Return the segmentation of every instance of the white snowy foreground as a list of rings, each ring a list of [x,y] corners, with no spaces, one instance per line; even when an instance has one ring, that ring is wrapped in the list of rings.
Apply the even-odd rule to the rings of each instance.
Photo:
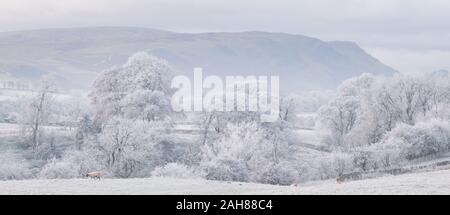
[[[99,181],[87,179],[53,180],[35,180],[13,181],[4,181],[0,182],[0,194],[114,194],[225,194],[283,194],[391,194],[450,194],[450,170],[439,171],[400,175],[401,176],[389,176],[375,179],[347,182],[339,184],[334,181],[317,182],[305,185],[293,186],[277,186],[246,183],[234,183],[188,179],[151,178],[145,179],[104,179]]]

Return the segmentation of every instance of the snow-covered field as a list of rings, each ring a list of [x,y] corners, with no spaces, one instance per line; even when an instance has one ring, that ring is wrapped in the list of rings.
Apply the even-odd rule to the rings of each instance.
[[[296,128],[295,133],[297,136],[299,141],[305,143],[313,145],[322,145],[323,134],[316,130],[310,129],[312,130],[306,129],[297,129]]]
[[[4,123],[0,123],[0,137],[16,136],[20,135],[21,126],[18,124]],[[73,132],[70,127],[54,126],[42,126],[48,131],[49,131],[61,134],[71,134],[71,132]]]
[[[353,181],[339,184],[332,180],[321,182],[317,182],[296,186],[277,186],[247,183],[210,181],[190,179],[153,178],[143,179],[105,179],[101,180],[81,179],[59,180],[34,180],[12,181],[4,181],[0,182],[0,194],[109,194],[209,194],[267,194],[271,195],[280,194],[284,195],[299,194],[450,194],[450,170],[440,170],[442,171],[427,172],[394,176],[390,176],[374,179],[370,179],[358,181]]]
[[[26,98],[31,96],[37,91],[29,90],[24,90],[4,89],[0,89],[0,101],[16,101],[19,99]],[[57,93],[52,93],[52,94],[56,100],[61,101],[66,101],[72,99],[70,94],[68,94],[65,92],[59,92]]]

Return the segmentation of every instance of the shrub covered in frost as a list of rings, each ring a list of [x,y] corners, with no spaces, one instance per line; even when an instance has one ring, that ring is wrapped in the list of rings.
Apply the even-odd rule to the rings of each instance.
[[[32,177],[32,171],[30,170],[28,165],[24,162],[23,161],[19,162],[15,160],[9,156],[2,155],[0,158],[0,180],[17,180],[28,179]]]
[[[162,167],[156,167],[154,171],[153,170],[151,175],[154,177],[162,177],[181,178],[196,178],[200,177],[200,174],[194,169],[193,168],[183,164],[174,163],[170,163]]]
[[[290,164],[286,162],[286,163],[282,162],[284,163],[272,164],[268,164],[267,167],[257,172],[256,178],[256,182],[261,183],[269,184],[282,185],[289,185],[295,183],[298,178],[298,172],[293,168],[292,168]]]
[[[218,161],[210,164],[206,166],[206,179],[210,180],[231,181],[249,181],[249,170],[245,164],[241,162],[234,160],[220,160]]]
[[[371,151],[367,150],[362,150],[354,153],[353,158],[353,164],[357,171],[368,171],[379,168],[376,162],[375,154]]]
[[[59,161],[55,159],[53,159],[42,168],[39,174],[39,178],[50,179],[66,179],[79,177],[79,174],[76,167],[74,163],[69,162],[65,161]]]
[[[370,150],[374,156],[375,161],[372,161],[376,163],[376,166],[382,169],[386,169],[390,168],[394,166],[399,166],[405,163],[406,159],[405,160],[405,155],[404,144],[400,141],[392,141],[390,142],[382,143],[378,143],[373,145],[368,148],[368,150]]]
[[[387,134],[387,135],[383,142],[385,144],[394,144],[402,147],[403,152],[407,159],[413,159],[435,154],[446,152],[450,150],[450,123],[438,120],[432,120],[428,122],[422,122],[415,125],[414,126],[410,125],[404,124],[397,126],[394,130]]]
[[[355,168],[353,162],[353,155],[339,152],[331,153],[315,157],[310,161],[306,171],[307,175],[303,173],[302,178],[307,178],[307,180],[315,180],[319,179],[323,180],[326,179],[335,178],[345,173],[355,171]]]

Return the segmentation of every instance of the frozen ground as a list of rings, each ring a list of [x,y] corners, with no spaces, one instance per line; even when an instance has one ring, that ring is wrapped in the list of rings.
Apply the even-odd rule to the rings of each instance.
[[[408,174],[397,176],[390,176],[374,179],[370,179],[339,184],[332,180],[323,182],[317,182],[296,186],[277,186],[246,183],[234,183],[188,179],[151,178],[145,179],[104,179],[99,181],[87,179],[53,180],[35,180],[13,181],[4,181],[0,182],[0,194],[450,194],[450,170],[440,170],[442,171],[427,172],[412,174]]]

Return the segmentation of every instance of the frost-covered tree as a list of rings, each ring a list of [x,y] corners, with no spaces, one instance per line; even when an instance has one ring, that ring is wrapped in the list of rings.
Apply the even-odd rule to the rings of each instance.
[[[35,150],[42,144],[43,140],[43,134],[44,130],[43,126],[47,124],[52,113],[52,106],[54,102],[54,95],[52,95],[53,88],[53,84],[47,81],[42,81],[39,90],[32,95],[32,97],[28,98],[23,102],[22,107],[21,119],[20,120],[25,137],[25,144]]]
[[[335,146],[341,146],[345,143],[346,136],[350,133],[357,123],[360,117],[362,105],[375,79],[371,74],[364,74],[359,77],[353,78],[346,81],[340,86],[337,95],[326,105],[319,109],[318,113],[321,126],[325,127],[330,133],[331,144]]]
[[[159,149],[159,145],[168,143],[172,141],[166,124],[162,121],[137,121],[120,118],[117,118],[105,127],[99,135],[98,141],[91,143],[93,148],[98,150],[100,155],[99,159],[103,162],[104,166],[113,176],[125,178],[133,176],[141,176],[143,170],[148,169],[150,170],[156,166],[165,164],[164,157],[160,156],[163,154]]]
[[[149,121],[154,120],[162,120],[171,116],[172,112],[170,104],[170,98],[172,91],[170,87],[170,82],[173,75],[173,71],[167,62],[156,57],[143,53],[137,53],[130,57],[124,65],[104,71],[96,80],[94,84],[94,88],[90,95],[96,110],[96,117],[99,122],[105,122],[108,118],[115,117],[122,117],[130,119],[137,119]]]
[[[357,119],[358,102],[354,97],[346,98],[337,99],[333,101],[327,106],[321,108],[319,113],[321,125],[327,127],[329,130],[334,144],[339,146],[343,144],[345,136],[349,133],[355,124]]]
[[[0,180],[18,180],[29,179],[33,177],[32,171],[30,167],[31,166],[30,162],[27,161],[22,159],[18,159],[16,154],[15,154],[8,152],[2,152],[1,156],[0,157]]]
[[[362,75],[362,76],[348,80],[341,85],[335,98],[327,105],[321,108],[319,112],[319,118],[322,126],[331,134],[330,138],[335,145],[353,147],[373,144],[380,141],[386,133],[391,131],[401,124],[415,125],[418,121],[426,119],[430,117],[437,118],[441,118],[445,116],[445,112],[441,107],[448,107],[449,104],[445,98],[449,93],[445,90],[450,84],[437,81],[435,77],[431,76],[409,76],[397,75],[393,77],[375,77],[368,75]]]
[[[233,123],[252,122],[259,121],[259,114],[252,112],[237,112],[239,111],[225,112],[214,111],[212,112],[203,112],[198,115],[198,120],[200,124],[201,133],[200,140],[201,144],[204,145],[208,143],[213,142],[221,135],[224,133],[225,129],[229,123]]]
[[[73,91],[75,92],[70,92],[66,94],[61,94],[61,96],[55,96],[55,102],[52,109],[53,115],[52,119],[52,123],[60,126],[64,126],[70,128],[76,127],[78,122],[86,115],[92,115],[92,107],[88,104],[90,103],[85,92],[79,92]]]
[[[77,149],[80,150],[82,149],[83,145],[85,145],[86,141],[88,141],[90,137],[96,134],[97,129],[94,124],[89,115],[84,115],[81,119],[76,129],[75,138],[75,144]]]
[[[247,122],[249,123],[229,124],[223,131],[224,134],[216,141],[205,145],[203,149],[204,159],[203,164],[207,169],[207,173],[206,177],[209,179],[221,180],[250,181],[249,176],[252,166],[251,162],[252,162],[258,152],[258,148],[262,143],[263,137],[257,123],[253,122]]]
[[[388,131],[392,130],[398,122],[401,122],[409,124],[414,124],[415,117],[420,110],[421,100],[421,92],[425,91],[423,87],[417,79],[411,77],[397,76],[387,80],[383,83],[380,86],[375,92],[376,100],[378,106],[385,116],[385,121],[384,123],[387,127]]]
[[[147,174],[156,166],[178,161],[175,157],[175,145],[169,132],[172,125],[171,120],[174,115],[170,103],[172,92],[170,84],[173,73],[172,69],[166,61],[144,53],[136,53],[122,66],[112,68],[103,72],[95,81],[94,88],[90,94],[95,110],[95,124],[82,120],[77,131],[76,140],[78,146],[86,145],[86,136],[94,136],[88,142],[88,148],[93,148],[100,151],[99,158],[103,163],[104,168],[114,176],[121,177],[141,176],[144,169],[148,169]],[[97,134],[89,134],[86,130],[96,130]]]
[[[220,112],[210,113],[206,115],[206,123],[202,135],[206,134],[210,136],[202,136],[202,142],[203,156],[202,165],[205,169],[207,178],[217,180],[251,181],[276,184],[286,184],[293,181],[297,174],[287,163],[292,157],[290,146],[290,133],[292,130],[291,120],[295,119],[295,108],[290,97],[285,97],[280,106],[280,113],[277,121],[268,123],[260,122],[259,113],[246,111],[237,112]]]
[[[409,160],[413,159],[441,153],[447,153],[450,149],[450,124],[448,121],[434,120],[417,123],[416,125],[402,124],[397,127],[386,135],[385,139],[379,145],[394,145],[398,146],[402,149],[401,153]]]

